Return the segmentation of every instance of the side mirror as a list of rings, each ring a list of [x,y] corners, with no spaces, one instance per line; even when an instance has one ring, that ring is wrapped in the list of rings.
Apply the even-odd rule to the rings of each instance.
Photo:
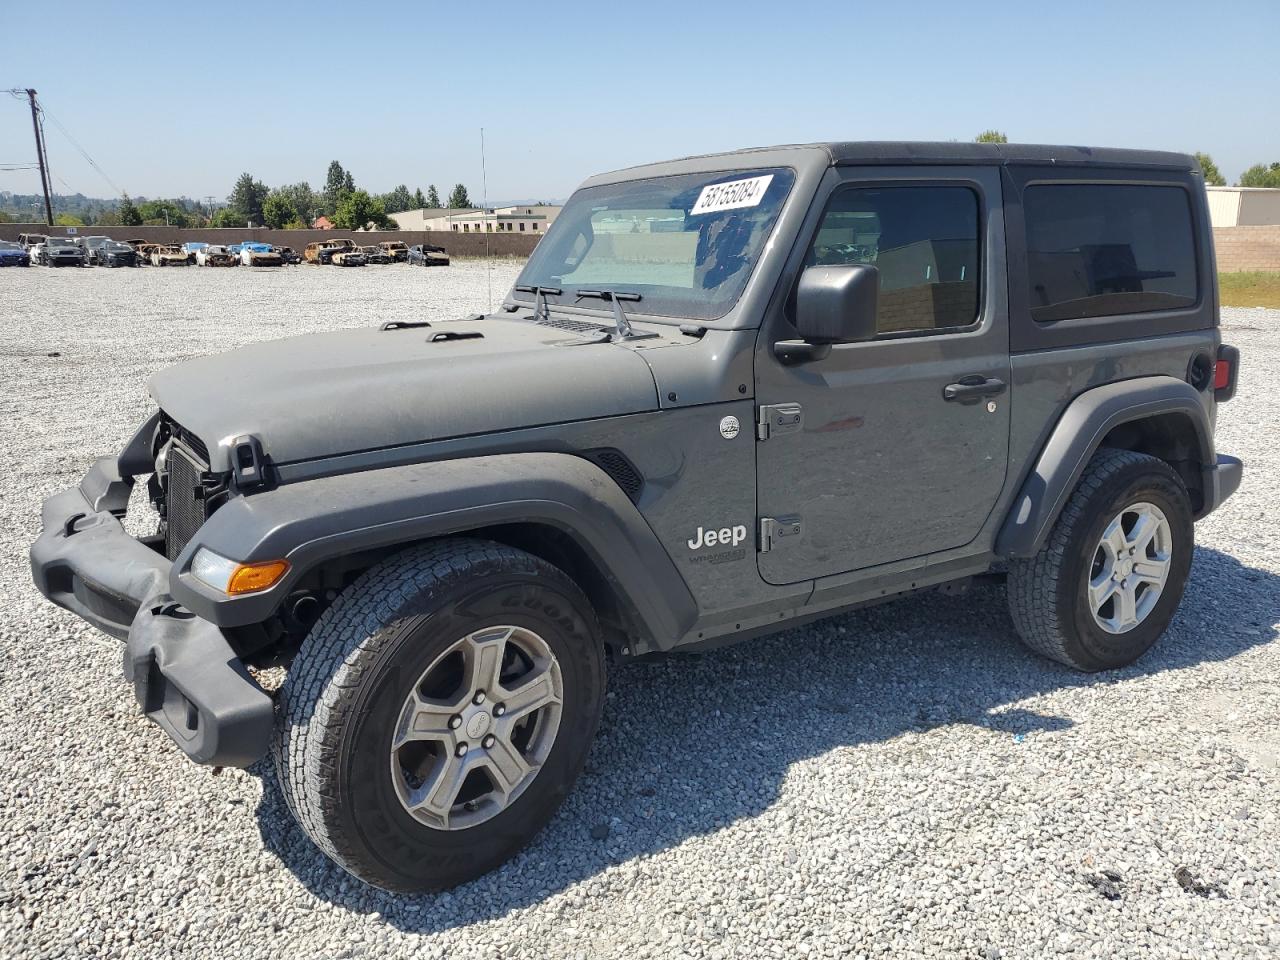
[[[879,279],[877,267],[861,264],[831,266],[813,266],[804,270],[799,281],[796,300],[796,326],[803,339],[798,341],[783,341],[775,344],[775,354],[785,363],[793,364],[823,359],[830,353],[830,344],[871,340],[876,334]]]
[[[796,312],[796,326],[806,342],[814,344],[853,342],[872,339],[876,333],[879,280],[877,267],[854,263],[850,265],[808,267],[802,274],[797,291]]]

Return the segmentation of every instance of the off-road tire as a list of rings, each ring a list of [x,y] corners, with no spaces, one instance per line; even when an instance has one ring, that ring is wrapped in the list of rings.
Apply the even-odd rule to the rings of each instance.
[[[1093,456],[1040,551],[1034,557],[1014,560],[1009,564],[1007,587],[1009,607],[1017,632],[1030,650],[1086,673],[1119,668],[1135,662],[1157,641],[1170,623],[1180,601],[1190,569],[1194,544],[1191,504],[1184,482],[1167,463],[1149,455],[1104,447]],[[1158,601],[1147,617],[1126,633],[1114,634],[1102,630],[1095,622],[1087,600],[1087,585],[1094,553],[1107,524],[1124,508],[1140,501],[1157,505],[1168,520],[1174,540],[1168,577]]]
[[[562,802],[583,768],[603,707],[606,665],[597,620],[588,599],[562,570],[528,553],[488,541],[454,538],[412,548],[373,567],[347,588],[321,616],[303,643],[281,690],[272,752],[282,793],[302,828],[324,853],[357,878],[387,890],[402,892],[441,890],[480,876],[510,858],[538,833]],[[563,676],[563,705],[556,740],[536,777],[511,805],[487,821],[459,831],[436,830],[411,816],[397,798],[388,764],[392,730],[409,688],[434,659],[468,633],[498,623],[536,630],[554,652]]]

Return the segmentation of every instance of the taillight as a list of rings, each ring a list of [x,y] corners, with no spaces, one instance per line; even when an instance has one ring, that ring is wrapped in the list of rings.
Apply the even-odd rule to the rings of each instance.
[[[1225,344],[1219,346],[1217,358],[1214,368],[1214,375],[1213,384],[1215,401],[1224,402],[1233,398],[1236,391],[1239,363],[1239,352],[1237,348]]]
[[[1229,385],[1231,376],[1231,362],[1220,359],[1215,363],[1214,380],[1214,390],[1220,390],[1225,388]]]

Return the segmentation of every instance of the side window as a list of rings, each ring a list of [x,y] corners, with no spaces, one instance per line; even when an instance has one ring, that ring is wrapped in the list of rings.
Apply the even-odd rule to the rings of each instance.
[[[977,321],[979,304],[979,207],[977,193],[965,186],[898,186],[878,188],[862,187],[838,191],[828,206],[806,261],[808,265],[868,264],[878,268],[880,286],[877,328],[881,334],[965,327]]]
[[[1044,322],[1176,309],[1194,305],[1198,298],[1197,264],[1190,201],[1186,191],[1177,186],[1061,183],[1029,185],[1024,192],[1023,205],[1027,243],[1029,293],[1032,319]]]

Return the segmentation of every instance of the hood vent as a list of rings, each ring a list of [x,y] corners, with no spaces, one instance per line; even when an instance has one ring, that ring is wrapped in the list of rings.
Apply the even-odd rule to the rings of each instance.
[[[589,322],[566,319],[545,319],[541,318],[534,321],[539,325],[576,333],[596,333],[610,331],[611,327]]]

